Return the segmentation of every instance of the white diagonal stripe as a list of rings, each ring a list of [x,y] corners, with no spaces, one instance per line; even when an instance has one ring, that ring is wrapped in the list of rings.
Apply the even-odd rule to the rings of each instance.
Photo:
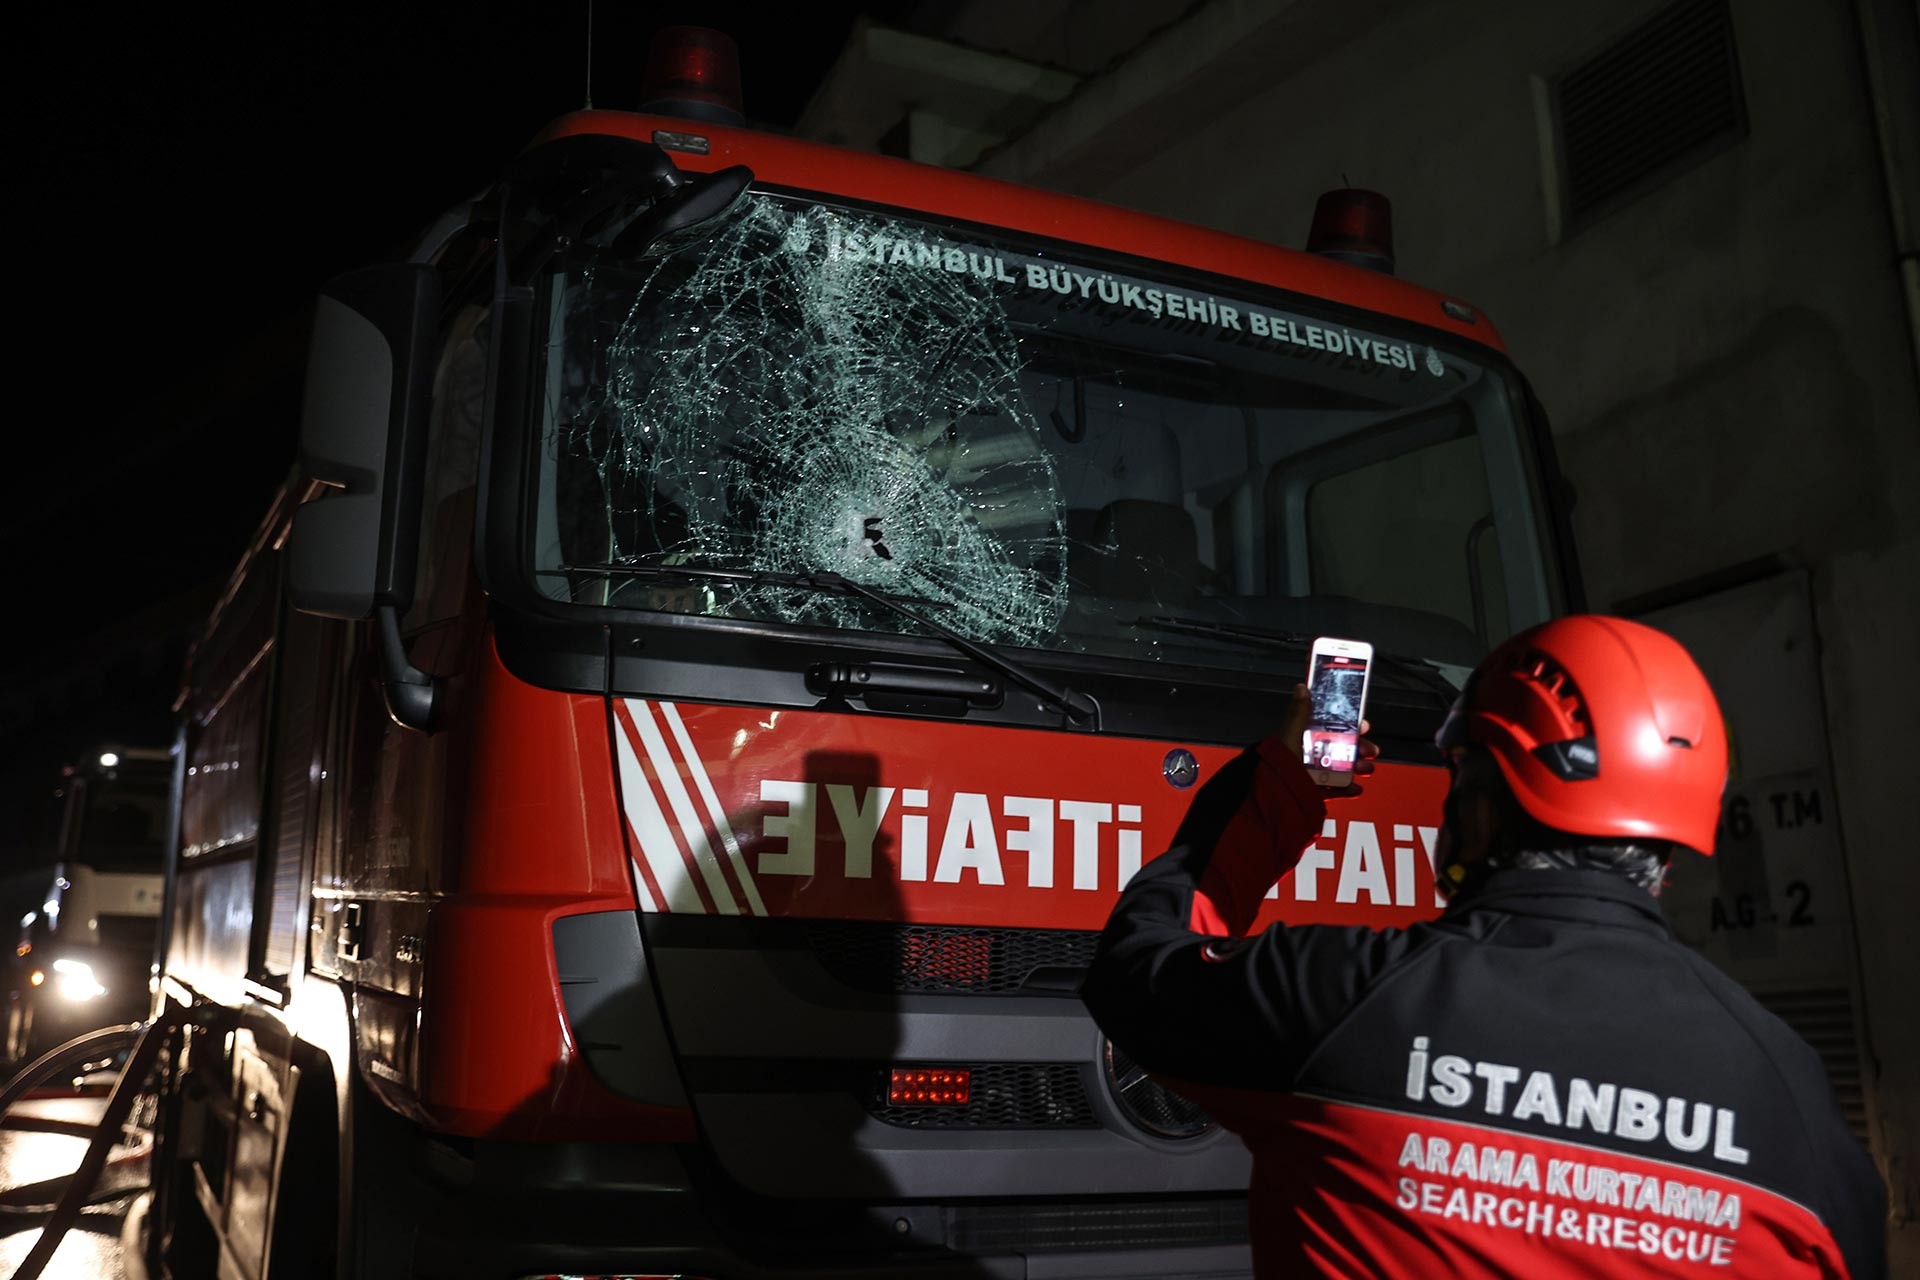
[[[729,887],[709,841],[703,824],[694,812],[691,800],[672,755],[660,733],[649,704],[642,700],[629,700],[629,707],[673,812],[716,905],[722,914],[740,914],[740,909]]]
[[[662,701],[659,706],[687,764],[693,780],[705,804],[728,857],[737,874],[752,913],[765,915],[766,911],[736,838],[703,762],[691,744],[690,738],[675,704]]]
[[[639,763],[634,747],[625,731],[616,723],[615,734],[621,783],[628,819],[639,843],[641,853],[666,899],[665,907],[669,911],[705,913],[698,892],[688,873],[670,829]]]
[[[648,912],[656,912],[658,908],[647,885],[645,877],[642,873],[637,860],[632,860],[634,868],[634,884],[637,897],[642,910]]]

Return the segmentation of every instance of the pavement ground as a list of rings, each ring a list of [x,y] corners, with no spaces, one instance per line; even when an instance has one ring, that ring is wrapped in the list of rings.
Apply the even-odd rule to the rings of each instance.
[[[0,1128],[0,1197],[7,1191],[68,1174],[77,1166],[88,1144],[84,1138],[63,1132],[39,1132],[17,1126],[45,1122],[89,1125],[97,1121],[106,1103],[102,1097],[63,1097],[25,1100],[14,1108],[7,1128]],[[119,1236],[132,1194],[146,1179],[145,1161],[125,1159],[125,1150],[115,1150],[116,1160],[103,1172],[100,1191],[130,1188],[127,1195],[89,1207],[64,1239],[43,1276],[43,1280],[126,1280],[127,1274],[120,1261]],[[36,1243],[45,1214],[0,1204],[0,1276],[11,1276]]]

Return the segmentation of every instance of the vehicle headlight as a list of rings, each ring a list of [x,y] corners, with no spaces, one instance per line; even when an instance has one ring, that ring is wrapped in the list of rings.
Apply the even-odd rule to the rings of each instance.
[[[90,965],[85,962],[66,958],[52,961],[55,990],[64,998],[76,1001],[86,1001],[105,994],[106,988],[98,982]]]

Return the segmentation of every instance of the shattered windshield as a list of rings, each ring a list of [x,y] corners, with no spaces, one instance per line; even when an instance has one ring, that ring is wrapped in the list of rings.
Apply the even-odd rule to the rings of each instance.
[[[1466,666],[1512,628],[1548,616],[1548,588],[1510,387],[1494,368],[1255,290],[1139,275],[1140,265],[916,220],[757,192],[702,238],[634,260],[583,259],[559,265],[547,282],[541,453],[533,559],[543,592],[563,600],[676,613],[870,631],[913,631],[912,623],[855,596],[800,588],[790,575],[828,571],[899,599],[971,639],[1000,644],[1229,667],[1299,666],[1284,636],[1331,634],[1370,640],[1381,650]],[[736,579],[662,577],[672,567],[740,572]]]

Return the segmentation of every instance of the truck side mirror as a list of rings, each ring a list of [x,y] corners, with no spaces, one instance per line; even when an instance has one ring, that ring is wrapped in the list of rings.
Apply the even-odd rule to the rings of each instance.
[[[402,611],[411,603],[439,298],[437,273],[425,264],[396,263],[357,270],[330,281],[318,298],[309,348],[298,455],[300,473],[331,487],[294,512],[287,561],[287,592],[292,606],[302,612],[343,619],[369,618],[378,608]]]

